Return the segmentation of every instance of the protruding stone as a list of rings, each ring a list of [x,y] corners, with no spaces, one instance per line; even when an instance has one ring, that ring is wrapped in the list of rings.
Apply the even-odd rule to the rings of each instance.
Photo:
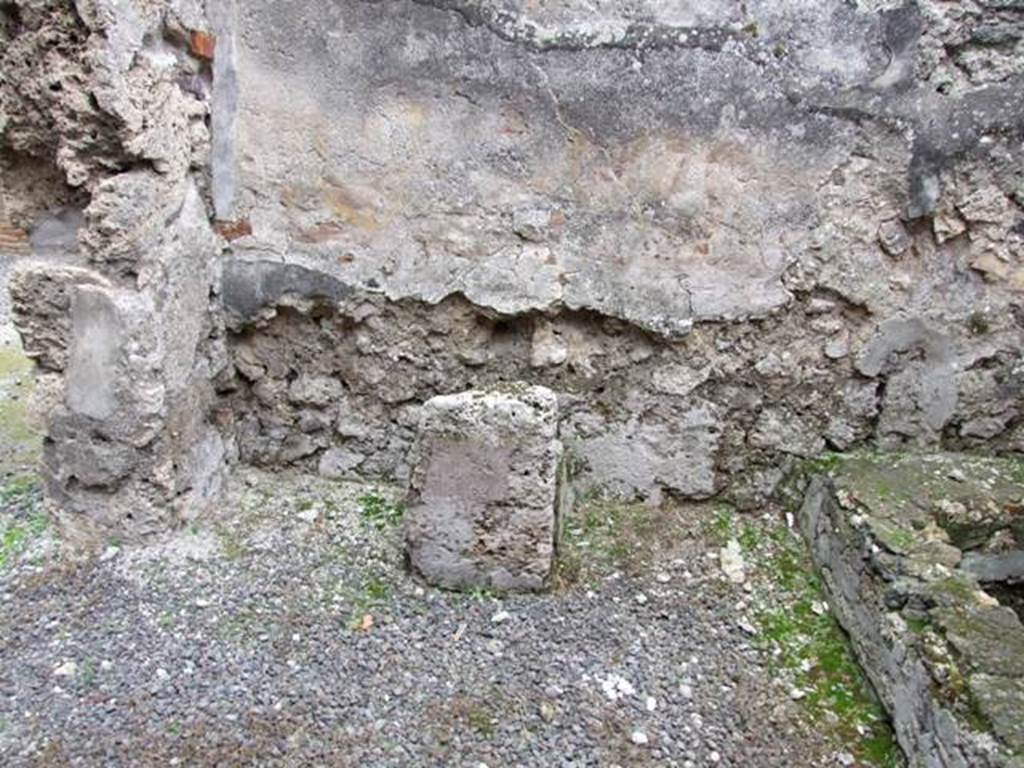
[[[21,264],[14,273],[9,284],[14,318],[21,335],[26,354],[37,362],[41,368],[53,371],[63,371],[66,366],[71,334],[71,298],[77,286],[86,285],[109,286],[109,281],[94,271],[77,267],[51,264],[39,261]]]
[[[887,254],[895,258],[900,257],[909,250],[913,242],[903,223],[898,219],[892,219],[880,225],[878,233],[879,242]]]
[[[351,475],[366,457],[361,453],[343,448],[330,448],[321,456],[318,466],[319,475],[334,479],[343,478]]]
[[[515,385],[503,390],[467,392],[433,398],[423,405],[419,437],[414,451],[411,498],[406,531],[406,545],[412,569],[434,584],[451,589],[490,588],[509,590],[538,590],[544,587],[554,562],[560,508],[566,496],[562,474],[562,446],[558,439],[557,398],[546,388]]]

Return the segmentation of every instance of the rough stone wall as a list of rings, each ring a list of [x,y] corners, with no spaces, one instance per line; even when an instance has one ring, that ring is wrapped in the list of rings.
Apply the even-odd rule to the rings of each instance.
[[[234,36],[230,93],[213,106],[232,131],[215,157],[214,183],[219,215],[234,222],[224,285],[235,371],[218,382],[232,403],[242,457],[262,463],[317,463],[327,472],[403,473],[417,406],[432,395],[514,378],[541,382],[563,394],[564,436],[590,482],[630,494],[710,495],[726,488],[751,503],[771,489],[787,456],[866,445],[1024,450],[1022,415],[1024,316],[1024,101],[1024,8],[1013,2],[717,2],[555,3],[351,0],[332,4],[247,2],[225,13]]]
[[[210,382],[225,363],[222,334],[211,301],[220,247],[207,210],[211,41],[201,3],[190,0],[22,0],[0,4],[0,150],[4,220],[22,244],[10,287],[13,317],[39,372],[36,409],[43,414],[47,433],[44,449],[48,493],[58,504],[70,534],[140,536],[197,513],[216,492],[225,459],[224,444],[209,418],[214,394]]]
[[[752,504],[772,489],[789,457],[866,445],[1024,450],[1024,150],[1024,9],[1016,0],[637,2],[405,0],[279,3],[264,0],[22,0],[0,3],[0,248],[25,263],[10,285],[24,345],[38,362],[50,493],[71,517],[137,536],[197,513],[215,494],[225,462],[232,459],[404,477],[418,406],[432,396],[514,379],[541,382],[560,393],[563,437],[586,483],[629,495],[732,496]]]

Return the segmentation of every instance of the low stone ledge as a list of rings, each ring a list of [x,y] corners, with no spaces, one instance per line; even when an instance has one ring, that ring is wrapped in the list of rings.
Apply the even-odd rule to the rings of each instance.
[[[839,620],[849,633],[858,656],[893,721],[896,735],[912,766],[952,768],[1003,768],[1024,766],[1024,626],[1016,613],[993,598],[979,581],[973,565],[994,555],[986,550],[1011,547],[1019,535],[1024,494],[1024,464],[1014,460],[945,454],[930,456],[880,455],[851,456],[824,463],[810,482],[801,510],[801,522]]]
[[[419,435],[413,451],[410,505],[406,525],[406,546],[411,568],[431,583],[450,589],[540,590],[545,586],[553,565],[559,529],[559,504],[566,504],[565,484],[561,481],[562,447],[557,434],[557,398],[549,389],[514,385],[505,390],[473,391],[436,397],[423,405]]]

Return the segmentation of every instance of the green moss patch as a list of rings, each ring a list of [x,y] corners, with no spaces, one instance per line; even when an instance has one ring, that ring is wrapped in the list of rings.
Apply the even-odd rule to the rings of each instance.
[[[810,474],[827,474],[834,479],[839,496],[867,515],[873,531],[881,543],[895,553],[904,554],[921,540],[921,532],[940,527],[953,545],[964,551],[983,545],[994,532],[1018,525],[1024,497],[1024,461],[1016,458],[947,453],[922,455],[895,453],[859,453],[845,456],[834,455],[808,463],[806,469]]]
[[[591,583],[617,570],[634,575],[644,572],[660,559],[668,556],[691,530],[696,510],[702,509],[702,505],[685,506],[669,503],[656,508],[642,503],[619,501],[603,497],[593,497],[581,501],[564,519],[555,577],[556,586],[567,587],[582,583]]]
[[[0,489],[0,508],[6,513],[0,520],[0,569],[8,567],[32,541],[40,537],[49,528],[49,519],[41,509],[41,492],[37,478],[31,475],[21,475],[8,480]]]
[[[784,526],[760,522],[743,522],[731,531],[743,547],[747,559],[754,567],[753,580],[772,598],[761,601],[755,614],[759,631],[756,640],[770,655],[778,670],[792,681],[794,693],[812,721],[848,747],[861,764],[885,768],[903,766],[903,756],[895,742],[888,719],[857,662],[848,638],[827,607],[823,585],[815,571],[804,542]]]
[[[26,406],[26,401],[33,388],[32,369],[34,364],[23,353],[15,338],[0,344],[0,481],[5,476],[24,471],[35,466],[41,457],[42,435],[29,424]]]
[[[403,518],[405,511],[404,505],[387,501],[384,497],[376,493],[367,493],[357,499],[360,505],[362,519],[368,524],[381,531],[390,526],[397,525]]]

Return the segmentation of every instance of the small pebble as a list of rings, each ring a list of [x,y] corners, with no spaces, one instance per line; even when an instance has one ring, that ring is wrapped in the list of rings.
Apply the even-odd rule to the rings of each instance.
[[[54,676],[65,677],[73,677],[77,674],[78,668],[76,662],[68,660],[54,669],[53,674]]]

